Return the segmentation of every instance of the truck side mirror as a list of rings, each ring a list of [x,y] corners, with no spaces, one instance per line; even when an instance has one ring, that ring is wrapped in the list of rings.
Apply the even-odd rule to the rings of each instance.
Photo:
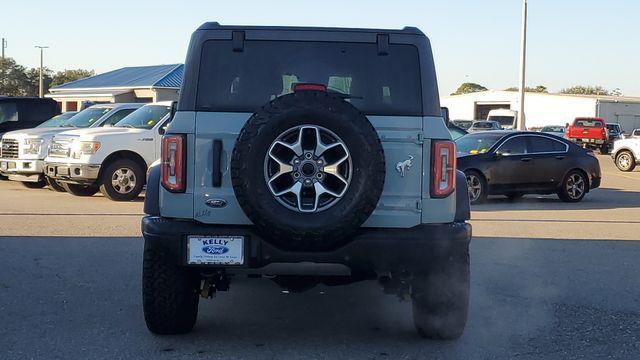
[[[632,136],[633,137],[640,137],[640,129],[635,129],[634,131],[633,129]]]

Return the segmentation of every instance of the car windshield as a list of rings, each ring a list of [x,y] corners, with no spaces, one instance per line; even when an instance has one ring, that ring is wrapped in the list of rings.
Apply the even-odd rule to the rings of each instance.
[[[501,125],[504,126],[513,126],[514,124],[514,120],[515,120],[513,116],[491,116],[489,120],[496,121]]]
[[[560,133],[565,131],[564,127],[558,126],[547,126],[542,129],[542,132],[558,132]]]
[[[457,152],[458,156],[473,155],[485,153],[498,141],[505,135],[496,133],[494,134],[488,133],[490,134],[484,134],[469,134],[459,138],[454,142],[456,142]]]
[[[72,117],[77,113],[75,112],[67,112],[69,113],[65,113],[55,116],[48,120],[37,126],[37,128],[52,128],[59,127],[63,126],[69,122]]]
[[[170,106],[160,105],[145,105],[128,115],[115,125],[117,127],[126,127],[146,129],[151,129],[168,114],[171,108]]]
[[[110,111],[113,109],[110,107],[100,107],[96,108],[88,108],[80,112],[71,118],[68,123],[61,126],[65,127],[71,127],[84,128],[92,126],[93,124]]]

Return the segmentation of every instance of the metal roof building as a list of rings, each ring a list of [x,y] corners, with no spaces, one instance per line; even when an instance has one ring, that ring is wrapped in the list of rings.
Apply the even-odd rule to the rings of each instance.
[[[625,132],[630,132],[634,129],[640,128],[640,97],[620,96],[533,93],[527,92],[525,100],[525,115],[527,127],[534,129],[549,125],[556,125],[561,126],[572,122],[575,117],[602,117],[609,123],[619,123]],[[504,109],[519,110],[519,92],[489,90],[485,91],[467,94],[441,97],[441,105],[449,108],[449,113],[452,120],[485,120],[489,112],[494,109]]]
[[[83,103],[88,102],[92,103],[111,102],[150,102],[172,100],[177,100],[179,91],[185,69],[183,64],[148,66],[127,67],[67,83],[51,88],[46,96],[55,99],[60,105],[62,111],[73,111],[81,109]]]

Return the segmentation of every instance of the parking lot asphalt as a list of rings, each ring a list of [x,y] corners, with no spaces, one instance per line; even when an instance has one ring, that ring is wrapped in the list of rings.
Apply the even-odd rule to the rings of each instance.
[[[551,196],[528,196],[516,203],[496,198],[473,208],[474,238],[471,247],[472,278],[470,315],[467,330],[458,342],[424,341],[414,334],[409,304],[383,294],[373,281],[340,287],[319,287],[302,294],[286,294],[268,280],[248,279],[232,282],[230,293],[221,293],[212,300],[201,300],[199,320],[193,333],[182,336],[155,337],[146,330],[142,316],[140,292],[142,248],[139,230],[142,202],[115,203],[101,197],[83,198],[41,190],[29,190],[11,182],[0,181],[0,359],[91,359],[184,359],[188,358],[261,359],[308,358],[313,359],[548,359],[598,358],[640,359],[640,184],[640,172],[620,173],[614,168],[609,157],[601,157],[604,184],[578,204],[565,204]]]

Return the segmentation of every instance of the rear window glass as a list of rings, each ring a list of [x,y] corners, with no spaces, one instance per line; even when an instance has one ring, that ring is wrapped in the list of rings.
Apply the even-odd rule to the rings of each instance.
[[[279,41],[245,41],[243,52],[233,52],[232,41],[210,40],[204,44],[198,82],[197,109],[207,111],[253,112],[277,97],[291,92],[294,83],[313,83],[326,85],[329,91],[350,95],[349,101],[361,111],[371,115],[421,115],[422,108],[418,51],[413,45],[390,45],[388,56],[379,56],[375,43],[350,43]]]
[[[581,120],[576,120],[575,126],[580,127],[594,127],[599,128],[603,126],[603,125],[602,121],[598,120],[583,119]]]
[[[529,152],[535,153],[558,152],[563,152],[567,150],[567,145],[559,141],[545,137],[541,136],[529,136]]]
[[[484,122],[478,122],[480,123],[476,123],[472,126],[475,128],[485,129],[489,129],[494,127],[492,123]]]

